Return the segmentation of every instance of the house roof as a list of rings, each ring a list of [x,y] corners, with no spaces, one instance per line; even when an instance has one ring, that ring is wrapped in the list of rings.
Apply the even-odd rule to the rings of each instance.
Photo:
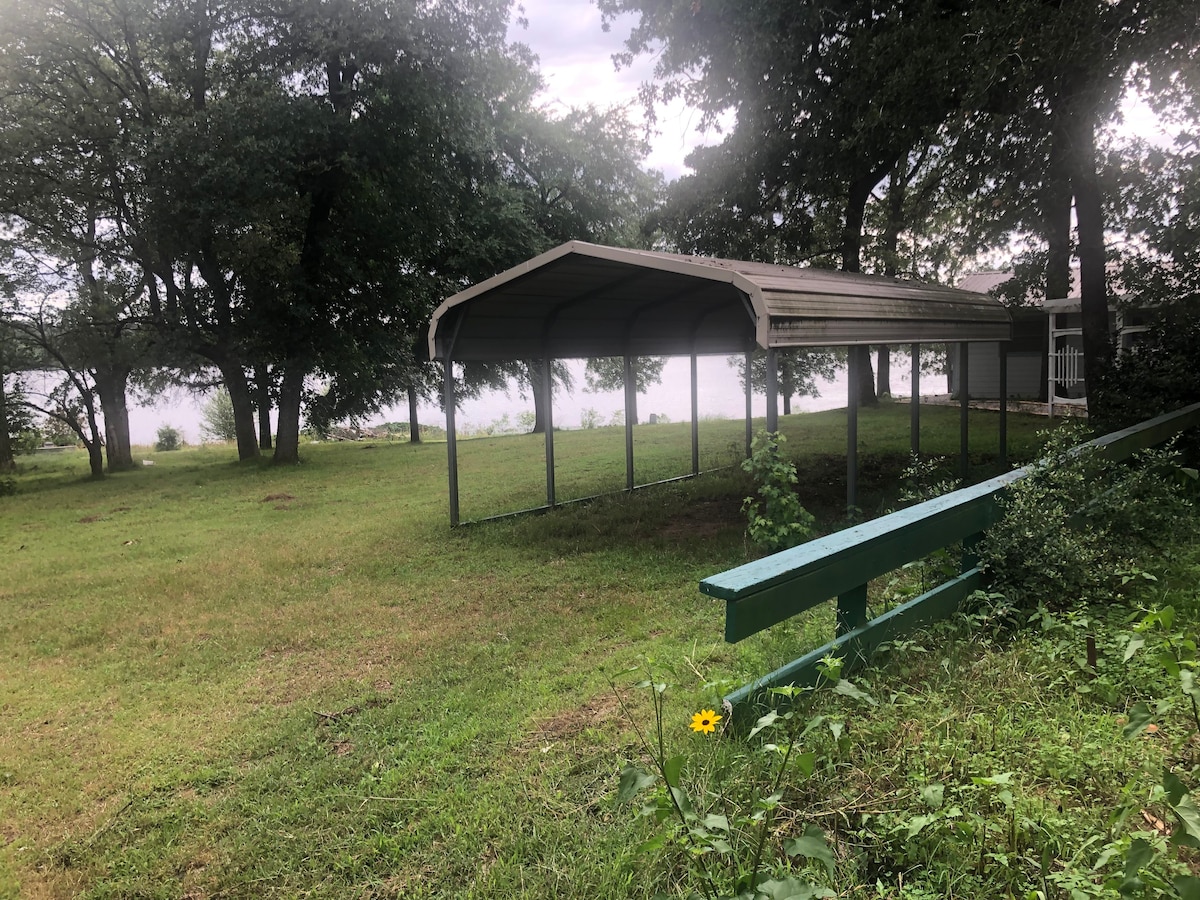
[[[560,246],[448,298],[436,310],[428,332],[431,358],[469,360],[737,353],[757,346],[765,348],[923,342],[1008,340],[1012,331],[1010,314],[995,298],[964,290],[876,276],[602,246],[574,241]]]

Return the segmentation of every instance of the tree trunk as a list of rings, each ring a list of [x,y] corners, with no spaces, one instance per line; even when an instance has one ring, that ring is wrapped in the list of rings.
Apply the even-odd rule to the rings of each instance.
[[[791,399],[795,391],[795,382],[793,365],[791,361],[785,358],[780,353],[779,376],[779,383],[783,404],[783,415],[787,416],[792,414]]]
[[[546,420],[544,398],[544,360],[528,360],[526,365],[534,403],[534,423],[531,434],[544,434],[546,430]]]
[[[240,364],[221,364],[220,368],[226,388],[229,393],[232,405],[239,460],[243,461],[259,458],[260,454],[255,424],[254,406],[245,373]]]
[[[862,232],[866,204],[874,188],[882,178],[881,172],[872,172],[860,178],[851,184],[848,192],[841,250],[843,271],[857,273],[861,271],[861,256]],[[875,406],[879,403],[875,391],[875,380],[871,365],[869,346],[848,347],[848,366],[855,371],[859,388],[859,406]]]
[[[875,382],[869,345],[859,345],[847,347],[847,364],[857,373],[858,381],[858,406],[878,406],[878,398],[875,391]]]
[[[132,454],[126,393],[128,372],[99,369],[93,374],[104,420],[107,466],[109,472],[127,471],[133,468]]]
[[[16,466],[14,453],[10,436],[10,426],[8,414],[8,406],[3,373],[0,371],[0,472],[9,472],[15,470]]]
[[[272,433],[270,417],[271,406],[270,375],[266,364],[255,364],[255,382],[256,406],[258,425],[258,445],[260,450],[272,450]]]
[[[91,477],[96,480],[101,480],[104,476],[104,455],[102,445],[97,431],[95,439],[84,442],[88,452]]]
[[[77,427],[73,428],[84,444],[88,452],[91,477],[96,480],[104,479],[104,461],[103,442],[97,420],[95,407],[92,399],[81,391],[83,398],[87,419],[89,434],[84,434],[83,430]]]
[[[272,462],[277,465],[286,464],[294,465],[299,463],[298,447],[299,441],[301,395],[308,368],[297,363],[286,365],[280,386],[276,440]]]
[[[1069,297],[1071,288],[1071,244],[1070,240],[1072,201],[1071,178],[1067,168],[1069,137],[1061,115],[1055,115],[1051,128],[1051,139],[1046,179],[1040,192],[1041,213],[1044,235],[1048,245],[1045,299],[1057,299]]]
[[[1093,118],[1090,114],[1078,114],[1074,121],[1072,148],[1072,192],[1075,196],[1076,216],[1079,240],[1081,314],[1085,377],[1089,418],[1102,418],[1104,413],[1101,384],[1111,364],[1114,351],[1109,326],[1105,268],[1104,221],[1101,193],[1096,172],[1096,155]]]
[[[891,396],[890,377],[890,346],[880,344],[877,348],[877,355],[878,361],[876,377],[876,390],[877,396]]]
[[[409,443],[421,443],[420,432],[420,428],[418,418],[418,399],[416,390],[412,385],[408,385],[407,391],[409,418],[410,434]]]

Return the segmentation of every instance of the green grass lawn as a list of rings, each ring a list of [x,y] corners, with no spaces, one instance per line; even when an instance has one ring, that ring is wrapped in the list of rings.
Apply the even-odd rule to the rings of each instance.
[[[609,681],[647,660],[678,683],[679,721],[714,696],[706,680],[753,678],[827,639],[828,610],[731,647],[721,641],[724,608],[697,593],[697,580],[748,558],[738,506],[748,486],[739,468],[547,513],[451,530],[447,524],[444,444],[313,444],[295,469],[236,464],[229,448],[209,447],[149,455],[156,465],[88,483],[83,454],[25,457],[16,495],[0,500],[0,897],[645,897],[666,886],[671,874],[632,852],[646,826],[613,800],[617,772],[635,747]],[[1003,731],[1001,744],[1045,717],[1017,655],[995,662],[967,639],[956,655],[917,653],[874,676],[880,696],[897,695],[870,740],[918,750],[931,721],[906,718],[909,703],[940,705],[964,752],[987,736],[952,711],[961,702],[986,721],[995,665],[1008,668],[1006,714],[1022,722]],[[542,439],[519,435],[461,442],[463,518],[491,515],[543,502]],[[844,490],[844,412],[782,419],[807,505],[836,519]],[[615,491],[624,485],[623,431],[602,429],[557,435],[560,498]],[[897,405],[861,413],[865,514],[887,507],[908,449],[908,407]],[[673,477],[690,468],[687,424],[637,428],[638,480]],[[743,424],[716,420],[701,424],[703,465],[731,464],[739,458]],[[924,411],[925,451],[957,453],[957,409]],[[844,892],[877,881],[895,897],[897,862],[870,869],[847,843]],[[995,470],[995,414],[972,413],[973,459],[980,477]],[[1043,421],[1010,416],[1014,456],[1029,455]],[[860,759],[830,772],[823,808],[864,775]],[[1114,710],[1096,711],[1068,689],[1072,714],[1111,728]],[[1105,765],[1138,769],[1136,747]]]

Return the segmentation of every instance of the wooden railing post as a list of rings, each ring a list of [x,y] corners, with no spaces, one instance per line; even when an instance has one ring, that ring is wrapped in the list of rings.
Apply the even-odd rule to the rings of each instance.
[[[863,625],[867,620],[867,602],[868,584],[863,584],[838,596],[836,629],[836,636],[841,636]]]

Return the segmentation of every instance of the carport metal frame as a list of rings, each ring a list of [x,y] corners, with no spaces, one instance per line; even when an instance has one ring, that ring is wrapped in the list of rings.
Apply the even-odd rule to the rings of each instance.
[[[565,358],[621,356],[624,367],[625,405],[626,492],[645,486],[634,484],[632,359],[646,355],[690,355],[691,473],[682,479],[699,475],[697,357],[701,354],[745,354],[747,369],[746,404],[746,454],[752,443],[750,361],[755,347],[767,350],[766,431],[778,432],[777,351],[785,348],[910,343],[913,355],[911,445],[919,453],[919,355],[921,342],[957,343],[961,373],[960,469],[967,474],[969,392],[965,378],[969,342],[997,341],[1001,349],[1001,458],[1006,458],[1006,343],[1011,337],[1011,315],[997,300],[974,292],[874,276],[609,247],[571,241],[448,298],[436,310],[429,329],[430,358],[443,360],[451,525],[460,524],[453,365],[455,361],[537,358],[543,361],[541,390],[546,414],[546,505],[522,512],[543,511],[562,505],[555,495],[552,360]],[[851,366],[847,402],[847,509],[856,509],[858,384]]]

